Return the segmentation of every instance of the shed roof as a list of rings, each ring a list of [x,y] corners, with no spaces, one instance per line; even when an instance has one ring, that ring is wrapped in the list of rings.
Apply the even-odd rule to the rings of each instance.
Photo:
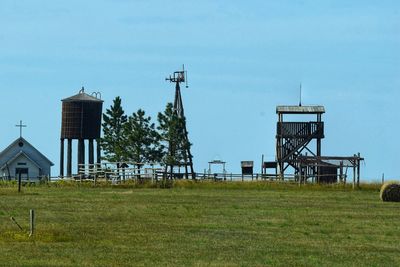
[[[221,160],[213,160],[207,163],[211,164],[226,164],[226,162]]]
[[[102,102],[104,101],[98,98],[87,94],[82,90],[79,93],[73,96],[63,99],[62,102]]]
[[[244,167],[253,167],[254,165],[254,161],[241,161],[241,165],[242,169]]]
[[[308,164],[314,164],[316,163],[321,166],[329,166],[338,167],[342,164],[343,167],[353,167],[357,166],[359,160],[360,161],[364,161],[364,158],[361,157],[357,155],[353,155],[355,156],[346,157],[336,156],[321,156],[317,157],[313,156],[299,156],[298,159],[301,162]]]
[[[279,114],[320,114],[325,113],[325,109],[324,106],[277,106],[276,109],[276,113]]]

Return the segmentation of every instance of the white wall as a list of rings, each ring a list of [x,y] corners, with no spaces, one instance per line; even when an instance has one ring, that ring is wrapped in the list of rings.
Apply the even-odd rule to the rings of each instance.
[[[28,168],[28,176],[30,180],[38,180],[39,175],[42,175],[40,169],[29,159],[22,154],[18,157],[18,158],[8,165],[11,177],[14,178],[16,173],[16,168]],[[5,168],[1,170],[1,175],[4,176],[8,177],[8,171],[6,166]],[[26,163],[26,165],[18,165],[18,163]]]

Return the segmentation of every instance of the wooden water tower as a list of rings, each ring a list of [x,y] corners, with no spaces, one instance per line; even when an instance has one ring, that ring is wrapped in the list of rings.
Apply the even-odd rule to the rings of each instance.
[[[293,167],[295,174],[301,173],[301,167],[298,158],[304,152],[317,157],[321,157],[321,141],[324,137],[324,123],[322,120],[322,114],[326,112],[323,106],[277,106],[276,112],[278,116],[276,140],[276,150],[278,169],[278,173],[283,180],[285,171],[289,167]],[[316,120],[312,121],[290,121],[288,122],[284,121],[284,115],[316,115]],[[316,147],[312,148],[310,144],[314,139],[316,142]],[[319,171],[316,167],[313,171],[314,174],[318,175]]]
[[[67,140],[67,168],[66,177],[72,177],[72,144],[73,140],[78,140],[77,152],[77,161],[78,165],[77,169],[77,173],[79,173],[79,167],[85,164],[85,141],[88,140],[88,163],[92,165],[94,164],[94,141],[96,141],[97,149],[97,157],[96,162],[100,163],[101,152],[98,140],[101,135],[101,126],[103,101],[99,97],[100,93],[94,93],[91,95],[86,94],[83,87],[78,94],[62,100],[62,117],[61,136],[60,159],[60,177],[64,177],[64,141]]]

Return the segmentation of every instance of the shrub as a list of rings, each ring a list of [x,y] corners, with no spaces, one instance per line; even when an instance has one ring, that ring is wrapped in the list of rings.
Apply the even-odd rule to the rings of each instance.
[[[380,195],[381,200],[387,202],[385,201],[394,202],[400,202],[400,183],[396,182],[388,182],[384,184],[383,184],[381,188]]]

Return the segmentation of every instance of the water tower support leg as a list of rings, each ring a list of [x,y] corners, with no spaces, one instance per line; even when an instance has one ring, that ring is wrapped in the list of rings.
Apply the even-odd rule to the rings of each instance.
[[[98,140],[96,140],[97,148],[96,153],[97,151],[97,164],[100,164],[101,162],[101,152],[100,141]]]
[[[83,165],[85,161],[84,156],[85,151],[84,150],[84,139],[79,139],[78,142],[78,165],[77,170],[79,175],[79,171],[82,166],[81,165],[82,163]]]
[[[93,139],[89,139],[89,164],[94,164],[94,143]]]
[[[72,139],[68,139],[67,142],[68,142],[67,149],[67,177],[71,177],[72,175]]]
[[[59,140],[61,141],[60,144],[60,177],[63,177],[64,175],[64,139],[62,138]]]

